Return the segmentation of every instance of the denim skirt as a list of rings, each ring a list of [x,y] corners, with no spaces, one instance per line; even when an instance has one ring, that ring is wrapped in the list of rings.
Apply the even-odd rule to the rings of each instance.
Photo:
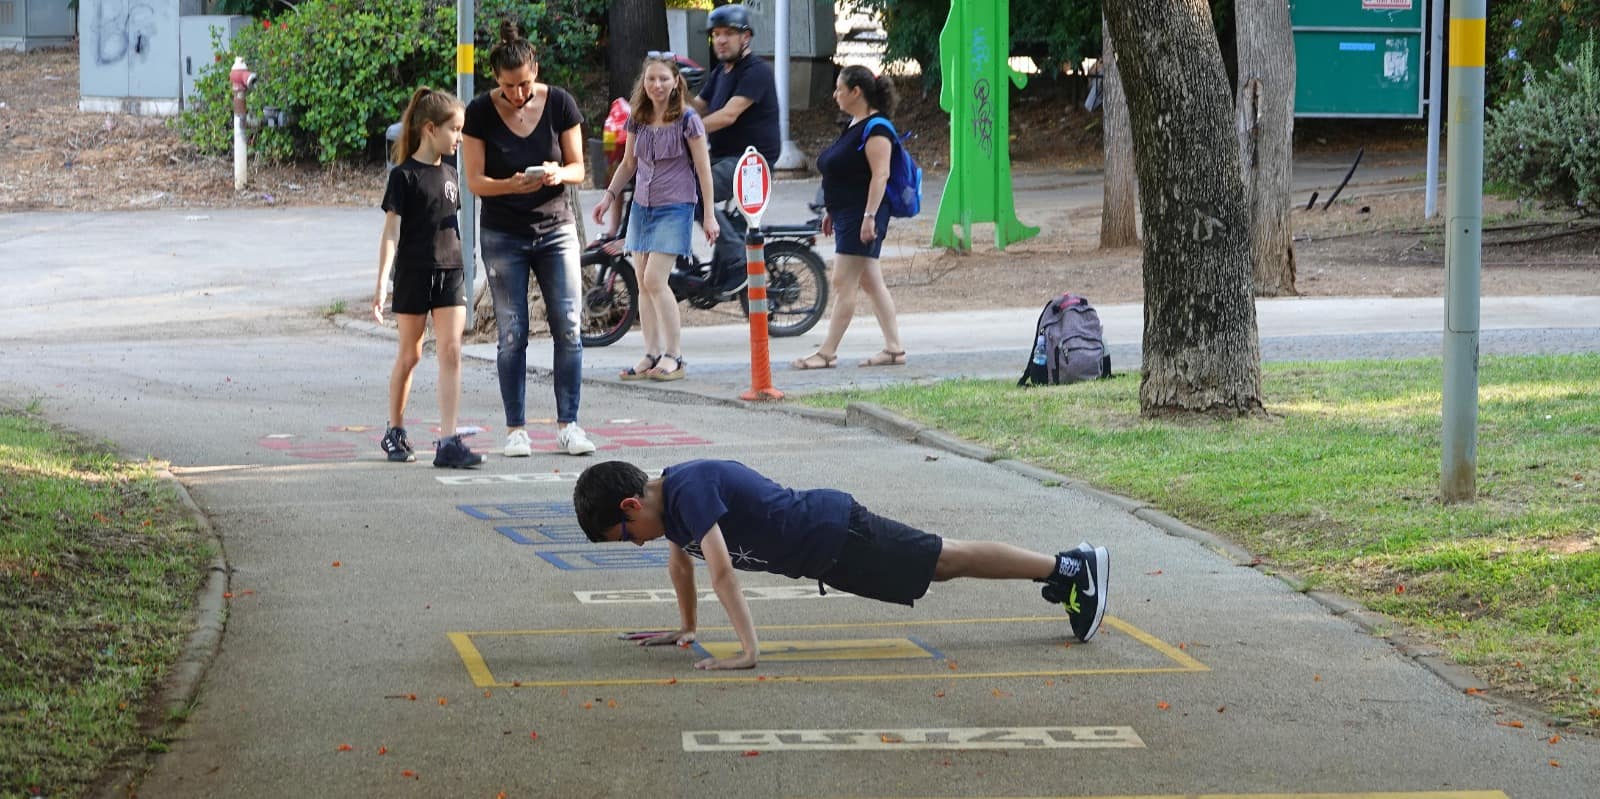
[[[655,206],[646,206],[633,202],[630,211],[630,217],[626,233],[625,248],[633,253],[654,252],[685,256],[691,256],[691,236],[693,227],[695,203],[678,203]]]

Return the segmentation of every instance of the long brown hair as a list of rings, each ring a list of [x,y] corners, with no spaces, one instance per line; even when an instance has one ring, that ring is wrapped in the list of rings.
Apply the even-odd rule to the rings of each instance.
[[[443,125],[463,108],[461,101],[449,92],[433,90],[425,85],[415,90],[402,116],[400,134],[392,148],[392,161],[396,164],[404,163],[420,146],[420,139],[423,128],[426,124]]]
[[[663,56],[652,56],[645,59],[642,66],[631,97],[631,103],[633,119],[639,124],[668,123],[678,120],[684,115],[685,101],[689,90],[686,80],[683,76],[674,58]],[[644,89],[645,73],[652,64],[660,64],[667,67],[673,75],[675,83],[663,108],[657,109],[654,102]]]

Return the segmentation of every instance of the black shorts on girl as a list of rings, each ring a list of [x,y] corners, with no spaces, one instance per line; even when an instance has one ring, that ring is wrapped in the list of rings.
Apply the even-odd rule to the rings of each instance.
[[[400,269],[395,270],[392,309],[395,314],[424,315],[436,308],[466,305],[464,270],[459,268],[439,269]]]
[[[940,537],[874,514],[852,500],[845,542],[835,563],[817,578],[826,585],[862,597],[911,606],[925,594],[933,579],[943,545]]]
[[[890,215],[888,206],[886,202],[878,209],[875,219],[875,239],[870,243],[861,242],[860,230],[865,209],[830,211],[834,234],[836,254],[864,256],[875,259],[879,257],[883,242],[889,226]]]

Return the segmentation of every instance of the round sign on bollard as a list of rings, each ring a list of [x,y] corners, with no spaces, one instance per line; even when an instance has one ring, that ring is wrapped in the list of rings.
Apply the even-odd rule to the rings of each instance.
[[[768,204],[771,187],[771,171],[765,158],[753,147],[748,147],[738,161],[734,174],[733,192],[739,208],[751,227],[759,227],[761,218]]]
[[[771,187],[771,173],[765,158],[753,147],[748,146],[736,165],[733,182],[733,197],[748,223],[746,235],[747,275],[746,291],[749,315],[751,354],[751,389],[741,394],[741,398],[749,401],[781,400],[784,394],[772,385],[768,331],[768,299],[763,237],[760,228],[761,218],[768,204]]]

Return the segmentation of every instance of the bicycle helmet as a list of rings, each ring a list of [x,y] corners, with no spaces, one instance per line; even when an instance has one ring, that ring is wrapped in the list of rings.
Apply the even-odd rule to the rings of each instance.
[[[730,28],[743,32],[753,33],[750,11],[742,5],[730,4],[714,8],[709,14],[706,29],[708,33],[719,27]]]

